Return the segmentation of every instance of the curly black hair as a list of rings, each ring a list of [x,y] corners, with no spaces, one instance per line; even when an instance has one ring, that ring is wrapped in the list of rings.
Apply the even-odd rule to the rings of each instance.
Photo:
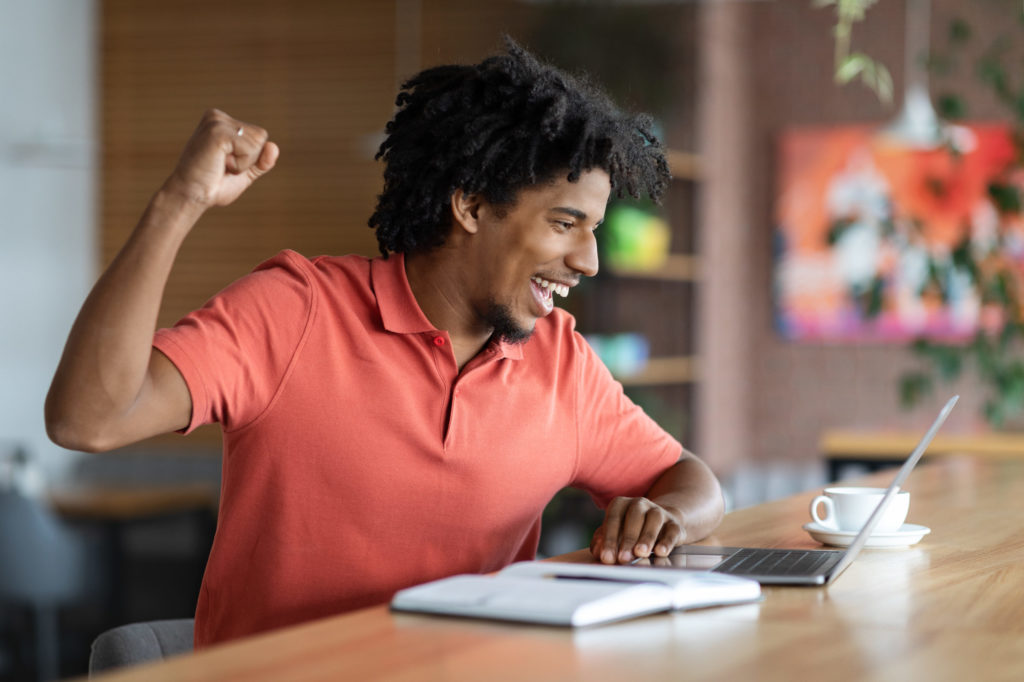
[[[561,174],[574,183],[584,171],[600,168],[609,174],[612,187],[621,197],[624,192],[635,198],[645,194],[658,202],[670,177],[662,145],[653,134],[650,116],[623,114],[598,88],[584,78],[576,78],[541,62],[510,39],[506,39],[508,53],[491,57],[476,65],[448,65],[427,69],[405,82],[396,100],[397,112],[386,128],[387,135],[375,158],[385,160],[384,187],[368,226],[375,229],[381,254],[426,252],[443,244],[451,226],[450,199],[456,189],[483,196],[489,203],[511,206],[522,188],[550,181]]]

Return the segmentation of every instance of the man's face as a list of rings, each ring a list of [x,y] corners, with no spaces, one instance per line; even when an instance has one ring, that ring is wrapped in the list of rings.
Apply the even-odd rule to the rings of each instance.
[[[470,301],[480,320],[493,330],[493,336],[509,341],[524,341],[533,331],[536,321],[552,312],[554,296],[566,296],[582,276],[593,276],[598,270],[598,256],[594,231],[603,219],[610,192],[610,177],[603,170],[595,169],[582,174],[577,182],[571,183],[562,176],[554,181],[521,190],[514,206],[496,206],[483,202],[477,213],[478,231],[473,240],[475,270]]]

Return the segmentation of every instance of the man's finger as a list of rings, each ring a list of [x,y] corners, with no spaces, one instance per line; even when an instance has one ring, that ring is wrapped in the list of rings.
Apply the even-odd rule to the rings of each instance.
[[[262,157],[268,140],[268,134],[266,130],[260,127],[231,119],[224,122],[222,129],[227,141],[231,146],[231,151],[226,159],[228,171],[236,174],[244,172],[255,166]]]
[[[618,541],[616,545],[617,559],[619,563],[630,563],[635,557],[632,551],[644,522],[643,511],[638,508],[637,499],[633,498],[625,507],[619,533]]]
[[[267,142],[263,147],[260,155],[256,163],[253,167],[258,174],[264,173],[273,168],[279,158],[280,152],[278,145],[272,142]]]
[[[669,555],[674,548],[684,543],[686,539],[686,532],[674,521],[668,521],[662,528],[657,541],[654,547],[654,552],[657,556],[664,557]]]
[[[629,498],[618,497],[612,500],[606,511],[603,525],[602,544],[600,559],[603,563],[612,564],[616,563],[616,550],[619,544],[619,533],[622,520],[622,515],[629,502]]]
[[[648,510],[646,514],[643,527],[637,539],[632,553],[639,557],[648,557],[655,547],[666,523],[669,522],[669,518],[660,508],[655,506]]]
[[[637,556],[634,551],[638,539],[645,526],[648,511],[652,509],[652,505],[646,498],[633,498],[627,506],[620,531],[618,550],[618,562],[623,563],[628,563],[634,560]]]

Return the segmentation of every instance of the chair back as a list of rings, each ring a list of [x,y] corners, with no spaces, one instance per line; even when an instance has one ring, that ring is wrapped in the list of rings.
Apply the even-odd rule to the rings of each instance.
[[[111,669],[158,661],[170,656],[186,653],[193,649],[194,619],[174,619],[131,624],[117,627],[103,633],[93,642],[89,662],[89,673],[90,677]]]

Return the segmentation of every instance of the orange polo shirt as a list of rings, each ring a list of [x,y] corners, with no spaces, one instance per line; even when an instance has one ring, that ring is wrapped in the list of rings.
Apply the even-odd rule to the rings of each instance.
[[[677,461],[682,448],[630,401],[574,328],[573,318],[559,309],[539,321],[527,344],[492,343],[458,372],[447,332],[435,329],[420,310],[406,280],[403,256],[372,260],[357,256],[308,258],[286,250],[233,284],[170,329],[158,330],[153,344],[179,368],[192,395],[193,413],[187,432],[204,423],[219,422],[223,430],[223,477],[219,520],[196,611],[195,641],[200,646],[390,600],[396,590],[452,574],[489,572],[536,555],[542,509],[567,484],[586,489],[603,508],[615,495],[642,495],[660,473]]]

